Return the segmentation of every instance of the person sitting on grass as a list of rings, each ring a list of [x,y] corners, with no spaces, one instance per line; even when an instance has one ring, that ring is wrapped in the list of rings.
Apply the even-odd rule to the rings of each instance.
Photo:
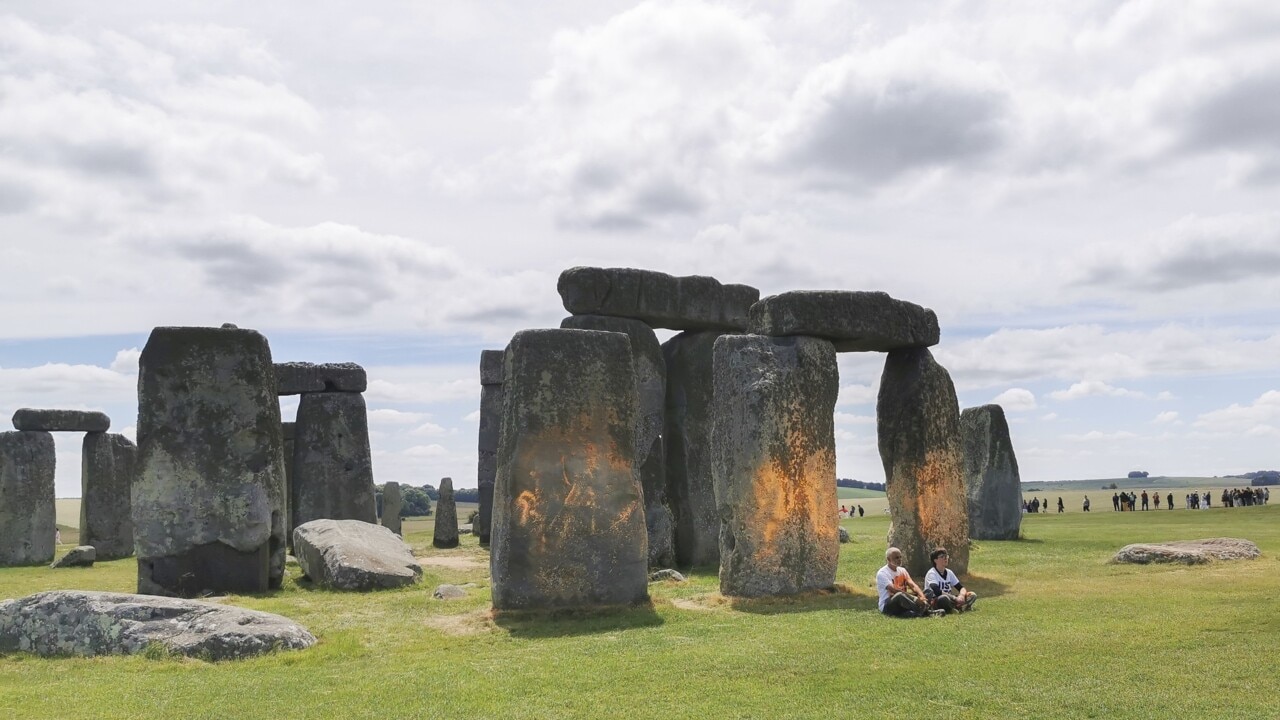
[[[931,568],[926,574],[925,579],[926,595],[932,595],[932,607],[949,613],[971,609],[977,597],[975,593],[963,587],[955,573],[948,568],[949,558],[946,548],[937,548],[930,554]]]
[[[885,550],[886,565],[879,569],[876,576],[876,583],[879,596],[879,609],[884,615],[907,617],[919,617],[930,614],[925,596],[918,585],[911,578],[908,572],[901,564],[903,557],[902,551],[894,546]]]

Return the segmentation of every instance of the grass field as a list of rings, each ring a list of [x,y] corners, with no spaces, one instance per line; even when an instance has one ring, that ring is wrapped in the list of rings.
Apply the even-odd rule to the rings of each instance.
[[[718,595],[715,571],[693,572],[688,583],[651,584],[652,606],[611,613],[493,618],[489,610],[487,555],[469,535],[455,551],[430,547],[431,520],[410,521],[407,538],[424,561],[425,582],[411,589],[362,594],[314,590],[298,584],[294,565],[281,592],[224,601],[286,615],[308,626],[321,642],[310,650],[228,663],[137,657],[42,659],[16,654],[0,657],[0,718],[319,718],[455,717],[801,718],[917,716],[964,718],[1276,718],[1280,688],[1274,661],[1280,654],[1280,616],[1275,611],[1280,579],[1280,509],[1269,507],[1150,513],[1079,512],[1025,516],[1023,541],[974,543],[968,584],[982,595],[975,613],[928,620],[894,620],[876,613],[873,577],[883,558],[887,516],[843,521],[854,541],[841,549],[837,592],[787,599],[736,602]],[[1125,543],[1233,535],[1257,541],[1264,553],[1260,560],[1193,567],[1111,565],[1107,559]],[[59,588],[133,591],[135,563],[124,559],[82,570],[0,568],[0,598]],[[433,601],[430,591],[441,582],[478,584],[463,601]]]

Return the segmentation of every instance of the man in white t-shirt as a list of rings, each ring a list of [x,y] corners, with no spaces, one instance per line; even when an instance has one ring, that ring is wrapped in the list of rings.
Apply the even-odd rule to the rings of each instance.
[[[961,611],[971,609],[977,597],[975,593],[963,587],[955,573],[948,568],[949,558],[945,548],[939,548],[930,553],[931,568],[926,574],[924,583],[933,600],[933,607],[948,612]]]
[[[919,587],[911,578],[908,572],[901,564],[903,557],[902,551],[894,546],[886,550],[886,565],[879,569],[876,576],[876,582],[879,598],[879,608],[882,613],[893,616],[920,617],[930,613],[924,595]]]

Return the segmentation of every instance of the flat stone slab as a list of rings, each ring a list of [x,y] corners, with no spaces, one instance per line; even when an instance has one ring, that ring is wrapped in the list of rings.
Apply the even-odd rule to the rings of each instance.
[[[575,315],[601,315],[630,318],[643,321],[653,327],[680,330],[704,330],[709,329],[742,330],[747,326],[749,308],[759,299],[759,290],[746,285],[722,284],[714,278],[703,276],[677,277],[660,272],[627,268],[573,267],[561,273],[557,286],[566,310]]]
[[[142,652],[156,642],[173,654],[217,660],[246,658],[276,650],[303,649],[315,644],[316,638],[300,625],[283,616],[212,603],[144,595],[82,591],[56,591],[39,593],[19,599],[0,602],[0,652],[24,651],[44,656],[131,654]]]
[[[940,332],[937,317],[933,311],[912,303],[895,299],[881,291],[791,291],[762,299],[751,307],[748,332],[755,334],[774,336],[811,336],[832,340],[837,352],[875,351],[886,352],[897,349],[929,347],[938,344]]]
[[[278,394],[282,396],[314,392],[346,392],[363,393],[367,388],[367,375],[365,369],[356,363],[337,363],[317,364],[306,362],[274,363],[278,389]]]
[[[51,564],[51,568],[84,567],[91,567],[95,562],[97,558],[97,551],[93,546],[87,545],[82,545],[74,548],[65,555]]]
[[[365,590],[395,588],[413,584],[421,579],[422,569],[413,556],[410,547],[398,536],[387,528],[357,520],[339,520],[321,519],[308,522],[295,528],[293,535],[293,548],[300,567],[306,576],[319,586],[341,590]]]
[[[1112,562],[1139,564],[1162,563],[1201,564],[1217,560],[1230,560],[1253,559],[1260,557],[1260,551],[1256,544],[1248,540],[1235,538],[1210,538],[1196,540],[1161,543],[1138,543],[1125,546],[1113,557]]]
[[[110,426],[110,419],[105,413],[92,411],[23,408],[16,411],[12,420],[16,430],[77,432],[106,432]]]

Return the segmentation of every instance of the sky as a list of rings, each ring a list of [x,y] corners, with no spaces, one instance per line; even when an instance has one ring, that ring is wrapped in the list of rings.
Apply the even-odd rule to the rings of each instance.
[[[1045,0],[1041,2],[585,2],[248,2],[188,3],[7,0],[0,13],[0,417],[22,407],[104,410],[126,435],[135,427],[137,358],[153,326],[235,324],[265,333],[277,361],[357,362],[365,366],[375,482],[475,484],[480,349],[501,348],[516,330],[557,326],[565,313],[555,289],[560,271],[578,265],[643,268],[753,285],[767,295],[794,289],[880,290],[936,310],[942,333],[933,355],[951,372],[962,408],[995,402],[1005,408],[1024,481],[1117,477],[1138,469],[1157,475],[1223,475],[1280,467],[1280,3],[1264,0]],[[873,416],[883,356],[843,353],[836,429],[838,476],[883,482]],[[58,496],[79,495],[79,436],[58,436]]]

